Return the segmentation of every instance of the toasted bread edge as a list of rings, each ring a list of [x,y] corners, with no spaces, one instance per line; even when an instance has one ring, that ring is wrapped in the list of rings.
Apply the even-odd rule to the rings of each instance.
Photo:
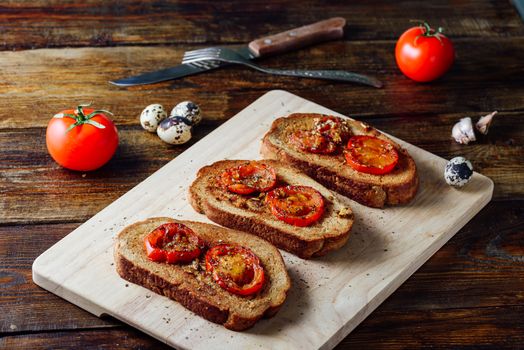
[[[393,205],[404,204],[412,200],[415,196],[418,190],[419,182],[415,166],[414,176],[407,182],[392,186],[378,185],[371,184],[344,177],[322,166],[295,157],[276,145],[271,141],[271,137],[279,128],[285,117],[281,117],[273,121],[269,130],[263,137],[260,150],[262,157],[266,159],[277,159],[288,163],[329,188],[364,205],[376,208],[381,208],[387,205]],[[287,116],[297,118],[308,113],[297,113]],[[405,150],[401,148],[401,152],[407,157],[412,158]],[[379,133],[376,129],[372,128],[373,134]]]
[[[228,309],[219,308],[209,303],[204,298],[200,298],[197,292],[180,286],[169,281],[157,275],[146,269],[136,265],[125,257],[120,252],[120,240],[126,230],[141,224],[159,218],[154,218],[132,224],[123,229],[119,234],[114,245],[114,260],[116,270],[120,277],[130,282],[146,288],[156,293],[167,297],[178,302],[189,310],[209,321],[222,325],[230,330],[241,331],[250,328],[262,317],[266,318],[274,316],[282,306],[285,300],[291,284],[288,274],[287,276],[287,287],[268,307],[264,312],[254,317],[244,317],[232,312]],[[285,270],[285,264],[279,252],[275,249],[282,265]],[[176,221],[170,218],[161,218],[167,221]]]

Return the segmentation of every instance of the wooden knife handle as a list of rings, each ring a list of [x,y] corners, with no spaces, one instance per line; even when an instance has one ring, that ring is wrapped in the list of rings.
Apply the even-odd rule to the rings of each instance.
[[[251,52],[255,57],[259,57],[286,52],[320,42],[327,41],[343,37],[346,20],[340,17],[335,17],[329,19],[273,35],[254,40],[248,45]]]

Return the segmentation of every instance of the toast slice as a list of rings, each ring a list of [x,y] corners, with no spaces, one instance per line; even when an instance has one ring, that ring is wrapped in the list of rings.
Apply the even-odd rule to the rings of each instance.
[[[272,167],[276,170],[278,184],[301,185],[309,186],[319,191],[325,199],[325,210],[320,220],[307,227],[297,227],[278,220],[272,213],[259,194],[249,195],[241,195],[229,192],[223,187],[218,178],[226,169],[238,166],[250,161],[242,160],[223,160],[202,168],[198,172],[197,177],[190,187],[189,192],[190,203],[197,212],[204,214],[211,220],[224,226],[255,234],[269,241],[278,247],[302,258],[307,258],[324,255],[329,252],[340,248],[347,242],[353,222],[353,215],[349,205],[349,200],[339,199],[330,191],[309,177],[293,168],[277,161],[271,160],[264,160],[260,162]]]
[[[380,175],[375,175],[356,171],[347,164],[343,153],[339,152],[332,155],[314,154],[301,150],[290,143],[290,135],[299,130],[309,130],[313,128],[315,119],[326,115],[311,113],[295,113],[285,117],[278,118],[274,121],[270,129],[263,138],[261,149],[261,153],[264,158],[281,160],[299,169],[330,189],[350,198],[366,206],[380,208],[386,205],[394,205],[406,203],[412,200],[417,192],[419,181],[415,162],[406,150],[402,149],[398,144],[374,128],[362,122],[350,119],[341,118],[349,128],[350,135],[366,135],[375,136],[391,143],[397,150],[399,157],[398,163],[391,173]]]
[[[229,329],[239,331],[251,327],[260,317],[272,317],[283,304],[290,286],[290,280],[280,253],[273,245],[255,236],[209,224],[187,221],[180,221],[169,218],[159,217],[135,223],[123,229],[116,238],[114,253],[116,269],[119,275],[124,279],[147,288],[157,293],[177,301],[198,315],[208,320],[222,325]],[[179,222],[191,228],[209,247],[221,243],[231,243],[250,248],[259,258],[265,271],[266,281],[262,290],[252,296],[243,297],[231,293],[221,288],[205,270],[204,258],[198,258],[187,264],[171,264],[154,262],[148,259],[145,253],[143,240],[146,235],[160,225],[168,222]]]

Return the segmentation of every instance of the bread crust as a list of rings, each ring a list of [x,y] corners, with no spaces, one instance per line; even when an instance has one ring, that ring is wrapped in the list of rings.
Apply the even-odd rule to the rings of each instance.
[[[305,259],[323,255],[340,248],[347,242],[353,222],[352,213],[348,205],[338,202],[331,192],[307,176],[280,162],[266,159],[265,163],[275,168],[278,178],[285,173],[288,179],[290,174],[295,175],[297,183],[302,184],[307,179],[307,185],[311,185],[322,193],[331,210],[328,214],[332,220],[338,220],[339,225],[328,232],[319,232],[322,228],[322,223],[316,224],[308,228],[299,228],[279,221],[270,214],[251,215],[248,209],[233,209],[224,201],[217,201],[212,192],[206,186],[224,170],[231,167],[237,166],[248,161],[242,160],[227,160],[216,162],[199,170],[196,179],[189,188],[189,202],[197,212],[204,214],[211,220],[221,225],[252,233],[267,240],[280,248]],[[347,218],[333,218],[341,207],[348,210]]]
[[[196,314],[212,322],[220,324],[229,329],[239,331],[252,327],[261,317],[270,317],[276,314],[284,302],[291,284],[282,258],[277,249],[268,243],[252,235],[223,228],[213,225],[188,221],[180,221],[169,218],[152,218],[131,225],[123,229],[115,240],[114,255],[116,271],[123,279],[142,286],[178,302]],[[250,248],[257,254],[264,268],[268,282],[261,292],[250,298],[237,296],[222,289],[203,271],[198,272],[190,270],[187,265],[183,266],[175,264],[171,265],[149,261],[145,256],[141,243],[150,230],[166,222],[176,222],[185,224],[191,228],[209,245],[219,242],[236,243]]]
[[[278,118],[274,121],[270,129],[263,138],[260,151],[261,155],[267,159],[277,159],[282,160],[307,174],[329,188],[366,206],[381,208],[387,205],[395,205],[408,203],[415,197],[419,185],[419,181],[415,162],[409,153],[388,137],[362,122],[349,119],[345,119],[354,134],[376,136],[393,144],[399,153],[399,163],[393,173],[386,176],[365,174],[350,170],[341,156],[335,156],[317,155],[305,152],[289,146],[286,137],[290,132],[298,130],[304,125],[311,125],[313,120],[325,115],[310,113],[295,113],[285,117]]]

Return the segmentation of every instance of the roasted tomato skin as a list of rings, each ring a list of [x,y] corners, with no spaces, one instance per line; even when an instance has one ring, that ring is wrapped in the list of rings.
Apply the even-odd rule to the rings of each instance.
[[[311,131],[300,130],[290,135],[290,143],[294,145],[300,149],[307,152],[318,154],[333,154],[336,150],[336,144],[327,137],[319,133]]]
[[[398,66],[402,73],[413,80],[420,82],[428,82],[436,79],[443,75],[453,64],[455,53],[453,45],[449,39],[443,34],[437,33],[432,29],[429,37],[427,34],[429,25],[426,27],[422,26],[413,27],[404,32],[397,41],[395,52],[396,61]]]
[[[263,163],[253,161],[239,166],[227,169],[221,174],[220,179],[221,183],[231,192],[244,195],[256,192],[265,192],[273,188],[276,183],[276,173],[275,169]]]
[[[195,259],[201,254],[204,243],[190,228],[182,224],[176,223],[166,223],[161,225],[144,237],[144,244],[147,256],[151,260],[157,262],[166,262],[171,264],[189,262]]]
[[[273,190],[266,195],[266,200],[270,207],[272,213],[276,218],[293,226],[304,227],[312,225],[322,217],[325,207],[325,201],[321,194],[316,190],[311,187],[305,186],[294,186],[290,185],[285,187],[281,187]]]
[[[224,243],[214,246],[207,251],[205,259],[206,261],[206,270],[211,273],[216,283],[222,288],[234,294],[244,296],[253,295],[261,290],[265,282],[265,273],[260,261],[251,249],[236,245]]]
[[[49,121],[46,131],[46,143],[48,151],[51,156],[57,163],[66,168],[77,171],[91,171],[99,168],[109,161],[114,154],[117,148],[119,139],[117,130],[114,124],[108,116],[102,112],[98,113],[89,120],[103,127],[98,127],[88,123],[81,124],[73,127],[76,121],[75,119],[68,117],[55,117],[61,115],[78,115],[78,109],[76,110],[65,110],[59,113]],[[83,115],[88,115],[96,111],[89,108],[83,108]]]
[[[361,135],[354,136],[349,139],[345,153],[345,157],[348,164],[354,169],[360,172],[377,175],[381,175],[389,173],[394,169],[398,162],[398,153],[393,145],[386,141],[373,136]]]

